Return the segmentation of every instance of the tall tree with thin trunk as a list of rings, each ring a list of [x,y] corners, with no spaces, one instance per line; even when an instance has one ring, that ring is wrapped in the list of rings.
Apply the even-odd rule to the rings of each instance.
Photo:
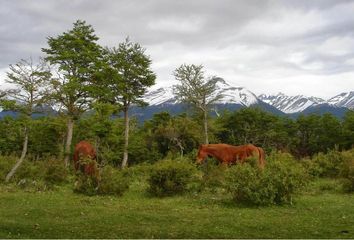
[[[93,99],[90,94],[92,80],[99,70],[102,57],[102,49],[97,43],[99,38],[94,34],[94,30],[91,25],[87,25],[85,21],[78,20],[74,24],[73,29],[63,33],[56,37],[49,37],[48,42],[49,48],[43,48],[42,51],[47,54],[46,59],[52,65],[56,67],[58,75],[51,83],[53,91],[52,98],[56,104],[60,107],[61,111],[67,118],[67,130],[65,146],[65,156],[64,161],[68,167],[71,151],[71,147],[74,125],[74,121],[80,117],[89,107]]]
[[[222,92],[218,91],[217,83],[224,80],[215,76],[205,79],[203,68],[203,65],[189,65],[183,64],[172,73],[179,82],[179,84],[173,86],[173,90],[176,97],[183,102],[192,106],[203,115],[203,123],[205,142],[207,144],[209,143],[208,132],[208,114],[211,106],[216,102],[223,97]]]
[[[141,45],[137,43],[133,43],[127,38],[123,43],[119,44],[118,48],[107,49],[107,54],[109,65],[109,76],[106,80],[106,90],[104,91],[109,98],[111,103],[118,104],[123,112],[125,129],[124,134],[124,146],[123,153],[122,168],[126,167],[128,163],[129,131],[129,109],[132,105],[141,106],[147,105],[142,99],[142,97],[146,92],[148,87],[152,86],[155,82],[156,76],[150,68],[151,60],[149,56],[145,54],[145,49],[141,47]]]
[[[8,182],[16,172],[16,171],[24,161],[27,151],[28,145],[31,117],[33,113],[37,112],[42,110],[41,106],[46,103],[48,94],[48,88],[47,88],[51,75],[49,68],[41,58],[38,64],[33,63],[32,59],[27,60],[22,60],[14,65],[10,65],[10,70],[7,74],[6,82],[12,84],[15,88],[6,91],[6,99],[1,101],[1,105],[8,110],[13,110],[20,113],[20,119],[22,120],[24,137],[21,156],[6,177],[4,181]]]

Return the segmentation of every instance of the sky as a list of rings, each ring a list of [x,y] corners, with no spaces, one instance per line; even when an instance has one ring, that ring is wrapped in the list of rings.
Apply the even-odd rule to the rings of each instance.
[[[182,64],[203,64],[206,76],[218,76],[234,86],[242,86],[257,94],[275,94],[279,92],[289,95],[315,96],[327,99],[343,92],[354,91],[354,1],[330,0],[176,0],[28,0],[2,0],[0,11],[0,89],[6,88],[5,80],[9,65],[30,57],[35,60],[44,55],[40,50],[47,47],[47,37],[54,37],[71,29],[76,19],[84,20],[93,27],[101,45],[109,47],[116,47],[128,36],[134,42],[140,43],[152,60],[152,69],[157,74],[156,85],[169,86],[176,83],[171,73]]]

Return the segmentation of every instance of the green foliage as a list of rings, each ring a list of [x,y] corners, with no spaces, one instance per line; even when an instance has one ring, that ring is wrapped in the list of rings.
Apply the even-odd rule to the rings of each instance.
[[[125,42],[119,44],[119,48],[106,49],[105,54],[108,65],[105,72],[105,76],[102,83],[100,81],[98,88],[100,93],[104,93],[102,101],[107,101],[120,107],[124,115],[124,142],[122,167],[127,166],[128,160],[129,122],[129,116],[128,112],[131,105],[144,106],[146,105],[142,98],[146,92],[148,87],[154,85],[156,76],[151,69],[151,60],[149,56],[145,54],[145,50],[140,44],[131,42],[127,37]]]
[[[43,117],[36,119],[32,121],[31,127],[29,135],[29,139],[28,154],[32,156],[36,159],[44,159],[50,156],[60,158],[62,155],[62,146],[63,140],[65,136],[65,123],[62,118],[52,117]]]
[[[190,152],[194,149],[196,149],[201,141],[200,136],[201,130],[200,126],[194,121],[185,115],[181,115],[173,117],[167,112],[164,112],[154,115],[153,119],[152,119],[144,123],[144,129],[146,132],[146,137],[150,146],[156,146],[158,151],[165,157],[169,152],[175,153],[173,154],[183,155]]]
[[[86,174],[78,173],[77,176],[76,182],[75,182],[73,191],[76,193],[84,194],[85,195],[92,196],[97,194],[98,187],[98,183],[97,179],[90,176],[84,175]]]
[[[16,158],[15,156],[0,156],[0,183],[4,182],[5,180],[6,175],[8,174],[15,163],[17,159]]]
[[[50,185],[58,185],[64,183],[68,180],[68,174],[69,176],[68,170],[65,166],[63,161],[60,161],[56,159],[50,159],[46,164],[46,169],[44,177],[45,182]]]
[[[26,160],[24,160],[23,164],[19,167],[14,177],[14,180],[17,181],[17,182],[25,179],[34,181],[35,180],[43,179],[44,178],[45,170],[45,166],[43,162],[34,162]]]
[[[0,154],[4,155],[15,154],[20,152],[21,150],[21,145],[23,141],[23,134],[21,125],[19,121],[7,116],[2,119],[0,119]]]
[[[201,184],[200,183],[201,190],[209,191],[214,193],[221,189],[225,188],[225,180],[226,174],[228,167],[227,165],[218,164],[214,159],[208,159],[207,162],[203,163],[200,167],[202,173]]]
[[[353,149],[350,151],[342,152],[343,159],[343,163],[341,166],[340,172],[340,176],[344,179],[342,179],[343,190],[348,193],[354,192],[354,151]]]
[[[140,183],[145,183],[149,177],[151,170],[151,169],[155,166],[150,163],[144,162],[139,164],[131,166],[128,168],[124,169],[126,175],[128,175],[131,181],[136,181]]]
[[[124,192],[129,189],[129,179],[127,175],[121,170],[117,170],[110,166],[105,166],[100,172],[100,178],[99,180],[94,177],[88,176],[80,173],[77,177],[74,188],[74,192],[84,194],[89,196],[98,195],[111,195],[122,196]]]
[[[29,161],[27,158],[23,163],[18,169],[12,180],[15,183],[22,188],[38,190],[42,191],[52,187],[52,186],[62,184],[68,180],[69,173],[67,169],[64,165],[62,161],[57,159],[52,158],[48,160],[42,161]],[[6,176],[13,166],[17,160],[17,157],[13,156],[9,156],[5,157],[1,156],[0,159],[0,183],[4,181]]]
[[[237,202],[248,204],[261,205],[265,205],[287,203],[292,203],[293,195],[306,184],[308,178],[303,168],[292,160],[280,159],[280,160],[268,158],[267,164],[264,170],[262,170],[257,167],[253,167],[249,164],[238,164],[230,168],[227,174],[226,183],[229,192],[233,195],[233,199]]]
[[[285,150],[290,150],[294,144],[294,136],[296,131],[296,127],[292,119],[282,118],[278,116],[268,113],[257,108],[244,108],[232,113],[225,112],[224,114],[217,119],[217,124],[221,126],[221,130],[216,133],[221,142],[227,143],[235,145],[240,145],[252,142],[253,144],[261,146],[266,149],[273,149],[273,148]]]
[[[106,56],[108,60],[109,68],[107,70],[108,77],[105,78],[105,83],[103,87],[105,94],[108,98],[107,100],[112,103],[122,106],[124,111],[132,104],[136,104],[142,106],[146,104],[141,99],[148,87],[152,86],[155,82],[156,76],[151,69],[151,61],[150,56],[146,55],[145,50],[140,44],[131,42],[128,38],[124,42],[119,44],[118,48],[106,49]]]
[[[223,95],[218,89],[217,82],[224,82],[224,80],[215,76],[210,77],[207,79],[205,79],[203,68],[203,65],[198,65],[190,64],[192,65],[183,64],[172,73],[179,82],[179,84],[173,86],[174,96],[175,94],[176,98],[187,104],[192,106],[195,110],[203,115],[203,120],[205,143],[209,143],[208,136],[208,114],[212,105],[216,103]]]
[[[179,194],[186,192],[188,185],[192,180],[196,170],[194,166],[184,161],[163,160],[155,164],[151,170],[150,175],[148,180],[149,186],[148,192],[155,196],[167,196]]]
[[[352,110],[351,110],[347,112],[345,116],[342,124],[343,132],[343,143],[342,143],[345,147],[347,149],[353,148],[354,146],[354,111]]]
[[[101,179],[97,190],[97,194],[102,195],[113,195],[122,196],[124,192],[126,192],[129,188],[129,180],[130,180],[126,174],[121,170],[117,170],[111,167],[111,166],[107,166],[102,169],[101,174]]]
[[[49,48],[42,48],[42,51],[47,54],[45,59],[52,65],[57,66],[59,70],[59,77],[51,80],[51,94],[50,98],[55,102],[61,104],[65,109],[64,113],[74,118],[79,117],[82,113],[86,111],[93,99],[88,96],[94,96],[93,92],[95,88],[91,88],[93,80],[98,72],[98,67],[103,65],[102,58],[102,48],[96,43],[99,38],[94,33],[94,29],[84,21],[77,20],[74,24],[73,29],[63,33],[55,38],[50,36],[48,39]]]
[[[26,60],[23,59],[14,65],[10,64],[9,68],[10,70],[7,74],[6,82],[10,84],[16,88],[6,90],[6,100],[0,101],[0,104],[4,106],[4,109],[9,110],[14,110],[27,117],[30,117],[32,113],[39,112],[43,109],[39,108],[43,104],[48,103],[48,94],[47,87],[51,77],[50,71],[46,63],[41,58],[38,64],[33,63],[32,59]]]
[[[343,158],[342,153],[336,150],[332,150],[327,153],[319,153],[313,156],[312,159],[308,159],[304,161],[304,163],[308,171],[312,176],[325,177],[334,177],[338,176],[341,167],[343,163]]]

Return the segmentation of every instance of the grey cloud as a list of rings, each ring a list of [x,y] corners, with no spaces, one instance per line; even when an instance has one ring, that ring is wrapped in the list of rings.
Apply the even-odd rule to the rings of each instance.
[[[354,48],[347,50],[345,54],[333,56],[324,50],[320,52],[315,48],[333,36],[354,39],[354,1],[330,0],[313,1],[303,0],[192,0],[143,0],[105,0],[101,1],[91,0],[59,0],[55,1],[39,0],[13,0],[3,2],[0,11],[0,69],[6,68],[9,64],[14,63],[23,58],[42,55],[41,48],[46,46],[46,37],[55,36],[71,28],[74,21],[78,19],[85,20],[94,27],[102,45],[115,46],[127,36],[143,45],[153,57],[155,68],[161,80],[171,79],[171,71],[182,62],[204,63],[220,76],[241,73],[254,75],[259,79],[264,74],[282,72],[295,75],[308,74],[322,75],[352,72],[354,67],[347,62],[353,58]],[[300,64],[287,61],[290,55],[298,52],[307,54]],[[311,69],[316,64],[322,67]]]

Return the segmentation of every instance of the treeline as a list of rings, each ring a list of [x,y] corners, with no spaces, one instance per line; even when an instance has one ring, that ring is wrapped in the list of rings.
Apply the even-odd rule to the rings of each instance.
[[[285,117],[276,116],[256,108],[245,108],[234,112],[225,112],[216,118],[209,119],[209,138],[211,143],[227,143],[237,145],[251,143],[265,148],[268,153],[273,150],[288,152],[299,158],[310,156],[320,152],[326,152],[333,149],[344,150],[352,148],[354,143],[354,111],[348,111],[344,119],[340,120],[331,114],[300,116],[295,120]],[[129,154],[130,164],[136,164],[144,162],[154,162],[167,157],[174,157],[182,155],[191,155],[192,159],[199,144],[204,141],[203,128],[203,117],[198,114],[182,114],[174,117],[165,111],[154,115],[152,119],[145,122],[141,125],[133,118],[130,122],[130,135]],[[107,107],[99,106],[90,113],[78,120],[74,128],[73,144],[83,139],[90,140],[98,150],[99,161],[103,164],[121,165],[124,148],[124,119],[113,116]],[[49,156],[61,159],[64,155],[66,132],[66,118],[58,116],[30,119],[29,125],[30,130],[28,148],[28,158],[36,160],[45,159]],[[19,155],[22,151],[23,131],[23,120],[19,118],[5,117],[0,122],[0,154],[4,155],[15,154]]]

